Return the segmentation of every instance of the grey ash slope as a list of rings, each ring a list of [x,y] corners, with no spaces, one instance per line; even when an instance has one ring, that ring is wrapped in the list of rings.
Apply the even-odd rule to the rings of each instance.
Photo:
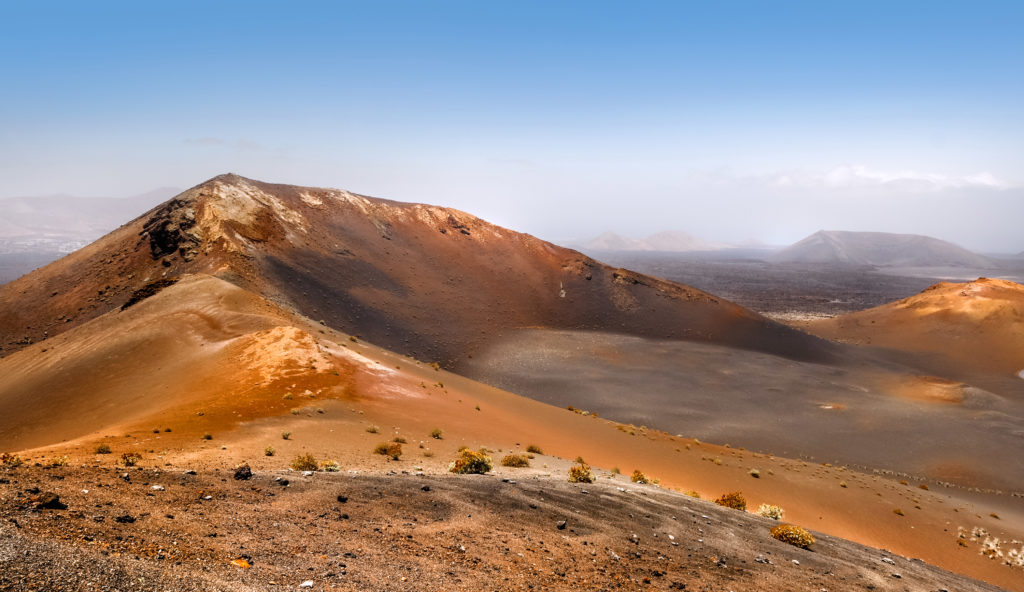
[[[951,243],[930,237],[921,235],[874,232],[830,231],[821,230],[772,256],[771,261],[781,263],[838,263],[883,266],[940,267],[960,267],[991,268],[997,266],[992,260]]]

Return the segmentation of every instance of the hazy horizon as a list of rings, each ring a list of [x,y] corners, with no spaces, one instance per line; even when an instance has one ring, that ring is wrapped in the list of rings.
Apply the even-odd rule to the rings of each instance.
[[[111,2],[96,6],[57,2],[46,6],[10,5],[1,8],[0,71],[8,90],[0,101],[0,198],[60,194],[129,197],[167,186],[188,187],[227,171],[270,182],[338,187],[367,195],[450,206],[555,242],[587,239],[609,230],[632,238],[675,229],[712,241],[790,244],[820,229],[924,234],[982,252],[1016,253],[1024,249],[1018,222],[1024,218],[1024,145],[1023,4],[1007,2],[826,5],[812,2],[727,2],[710,6],[682,3],[441,3],[312,4],[301,9],[268,3],[225,4],[177,3],[170,7]]]

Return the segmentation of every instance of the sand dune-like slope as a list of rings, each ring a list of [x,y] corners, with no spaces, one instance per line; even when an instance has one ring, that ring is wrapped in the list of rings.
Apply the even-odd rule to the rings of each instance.
[[[636,468],[661,481],[662,487],[696,491],[706,498],[742,489],[752,509],[763,502],[781,505],[790,521],[910,557],[1017,590],[1021,569],[982,556],[984,537],[957,534],[979,528],[1004,542],[1004,556],[1014,547],[1009,541],[1024,538],[1024,516],[1013,498],[931,483],[928,490],[848,469],[720,447],[550,406],[501,391],[370,345],[286,311],[220,279],[189,275],[123,311],[112,311],[44,343],[32,345],[0,361],[0,449],[17,449],[28,462],[46,465],[63,456],[85,473],[67,473],[67,483],[40,482],[72,503],[71,525],[87,533],[89,546],[155,558],[157,545],[170,545],[166,532],[185,542],[193,556],[227,565],[232,553],[254,554],[232,545],[210,548],[200,539],[219,523],[206,518],[160,526],[156,516],[181,514],[217,487],[143,475],[115,503],[142,517],[145,535],[125,537],[125,528],[112,522],[99,527],[86,509],[96,498],[83,491],[104,487],[104,473],[90,467],[114,467],[123,453],[139,453],[142,467],[170,475],[195,468],[212,481],[245,460],[259,473],[286,475],[287,464],[300,452],[337,461],[342,471],[375,474],[404,470],[442,476],[460,446],[488,447],[494,459],[532,444],[542,448],[529,469],[497,468],[497,474],[513,479],[538,478],[542,497],[557,499],[571,459],[580,456],[597,468],[600,480],[642,496],[644,488],[610,472],[614,467],[629,475]],[[3,512],[30,526],[30,536],[63,540],[70,531],[18,514],[28,489],[12,489]],[[759,548],[765,539],[761,521],[739,519],[726,536]],[[500,554],[488,532],[467,526],[459,544],[476,543]],[[373,453],[375,445],[398,438],[405,440],[399,462]],[[169,507],[145,498],[153,482],[173,493]],[[754,589],[768,581],[733,571],[735,589]],[[692,553],[685,560],[717,567],[718,551]],[[587,519],[602,537],[612,537],[622,525]],[[8,482],[30,483],[14,469],[5,469]],[[504,533],[503,538],[530,544],[523,531]],[[402,497],[386,502],[402,516]],[[505,566],[521,578],[529,566]],[[580,502],[566,500],[559,512],[569,511]],[[112,455],[94,453],[101,443],[110,447]],[[442,430],[441,440],[430,436],[435,428]],[[676,580],[688,571],[675,567]]]
[[[0,287],[0,334],[4,353],[14,351],[119,307],[150,282],[187,273],[211,273],[307,315],[401,353],[451,364],[511,329],[529,326],[612,331],[656,337],[703,340],[812,360],[824,360],[835,354],[830,344],[773,322],[739,306],[689,287],[603,265],[574,251],[496,226],[454,209],[369,198],[344,191],[267,184],[225,174],[193,188],[89,246],[23,278]]]
[[[914,296],[886,305],[834,318],[810,322],[807,326],[810,331],[824,337],[858,344],[941,355],[946,361],[965,372],[999,374],[1010,377],[1024,370],[1024,286],[1005,280],[981,278],[976,281],[965,283],[941,282]]]

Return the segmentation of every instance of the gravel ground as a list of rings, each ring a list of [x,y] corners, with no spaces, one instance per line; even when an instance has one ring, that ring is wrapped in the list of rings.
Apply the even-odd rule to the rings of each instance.
[[[22,467],[0,471],[0,591],[298,590],[734,590],[999,590],[924,564],[823,535],[809,552],[769,538],[773,521],[649,486],[622,487],[614,483],[579,485],[536,474],[513,480],[490,476],[434,476],[407,474],[256,472],[249,480],[235,480],[230,470],[143,469]]]

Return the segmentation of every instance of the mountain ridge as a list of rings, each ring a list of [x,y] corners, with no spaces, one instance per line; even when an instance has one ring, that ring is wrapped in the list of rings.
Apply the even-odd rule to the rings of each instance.
[[[75,253],[0,288],[0,334],[8,335],[3,352],[10,352],[123,305],[133,293],[162,278],[202,272],[228,280],[332,326],[357,334],[400,353],[452,364],[471,353],[496,334],[530,326],[607,330],[669,338],[707,340],[811,359],[828,358],[832,346],[714,296],[683,285],[608,266],[572,250],[494,225],[460,210],[367,197],[342,190],[265,183],[226,173],[193,187]]]
[[[990,268],[995,266],[992,260],[951,243],[923,235],[874,232],[821,230],[774,254],[769,260],[773,262],[798,263],[834,263],[885,266],[936,267],[944,266]]]

